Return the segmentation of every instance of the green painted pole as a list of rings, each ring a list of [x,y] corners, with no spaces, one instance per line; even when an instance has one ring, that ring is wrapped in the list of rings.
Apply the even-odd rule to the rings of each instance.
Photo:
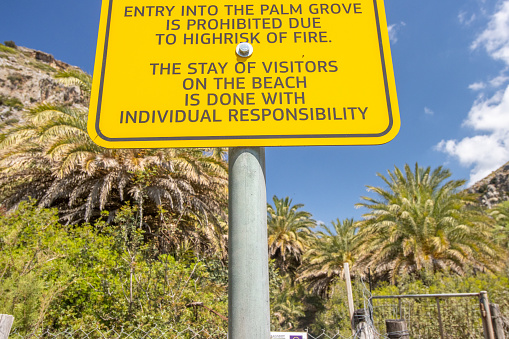
[[[228,334],[229,339],[270,339],[270,315],[268,261],[266,189],[265,172],[265,149],[261,147],[229,148],[229,274],[229,295]]]

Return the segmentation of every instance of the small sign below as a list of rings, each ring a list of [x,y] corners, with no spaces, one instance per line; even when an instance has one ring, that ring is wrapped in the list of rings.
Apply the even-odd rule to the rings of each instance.
[[[308,339],[308,336],[306,332],[271,332],[271,339]]]

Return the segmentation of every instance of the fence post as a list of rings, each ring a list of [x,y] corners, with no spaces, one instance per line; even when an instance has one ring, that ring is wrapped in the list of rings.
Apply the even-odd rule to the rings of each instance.
[[[484,337],[487,339],[495,339],[493,329],[490,309],[488,297],[486,291],[481,291],[479,295],[480,301],[480,305],[483,327],[484,333]]]
[[[398,303],[399,313],[400,319],[404,319],[403,315],[402,304],[402,299],[400,298],[398,298]]]
[[[354,315],[354,326],[356,331],[355,334],[355,338],[360,339],[374,339],[375,337],[374,333],[372,327],[371,329],[372,324],[367,320],[369,312],[367,309],[363,308],[364,309],[359,309],[355,310]]]
[[[503,323],[502,316],[500,312],[499,305],[497,304],[490,304],[490,309],[493,328],[495,339],[505,339],[504,325]]]
[[[9,336],[10,331],[14,320],[14,316],[4,314],[0,314],[0,339],[7,339]]]
[[[440,300],[437,296],[436,301],[437,307],[437,311],[439,326],[440,333],[441,339],[445,339],[443,327],[443,323],[441,315],[440,302]]]
[[[350,276],[349,265],[348,263],[344,263],[343,266],[344,273],[346,285],[348,302],[350,321],[352,330],[352,334],[355,335],[354,314],[354,306],[352,289]]]
[[[408,339],[410,338],[408,328],[407,330],[407,325],[404,319],[400,319],[396,320],[385,320],[386,325],[386,329],[387,335],[389,339]]]

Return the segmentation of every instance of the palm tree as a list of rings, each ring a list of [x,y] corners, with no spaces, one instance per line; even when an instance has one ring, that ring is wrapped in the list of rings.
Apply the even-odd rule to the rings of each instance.
[[[298,326],[300,319],[306,317],[305,308],[302,302],[302,296],[299,296],[297,291],[289,287],[281,289],[272,303],[271,301],[271,312],[273,316],[272,326],[272,330],[283,331],[288,331],[295,330]]]
[[[2,207],[9,209],[16,208],[19,202],[30,197],[37,200],[39,207],[58,207],[62,219],[70,223],[90,221],[100,217],[102,211],[110,212],[110,221],[121,206],[128,201],[138,208],[140,226],[150,231],[159,230],[166,242],[191,237],[194,243],[196,239],[220,236],[217,232],[222,229],[219,220],[224,220],[227,200],[227,166],[223,150],[181,149],[107,149],[97,146],[89,137],[86,129],[88,110],[79,108],[45,104],[33,108],[27,114],[24,122],[6,131],[0,138],[0,196]],[[77,71],[67,71],[56,76],[65,83],[79,86],[87,98],[90,92],[91,76]]]
[[[353,266],[356,260],[356,251],[358,244],[358,237],[356,236],[357,224],[351,219],[346,219],[342,222],[338,219],[332,222],[332,228],[323,225],[319,225],[324,228],[325,232],[319,231],[316,239],[305,254],[299,275],[298,280],[306,282],[315,294],[325,297],[328,295],[331,286],[335,280],[343,276],[343,271],[344,263],[348,263]]]
[[[363,265],[371,266],[379,273],[388,273],[394,282],[398,275],[426,270],[434,272],[448,270],[462,275],[468,267],[485,267],[490,270],[496,270],[499,257],[497,246],[490,242],[492,227],[492,220],[474,205],[474,197],[458,190],[466,182],[462,180],[447,180],[451,175],[450,171],[439,166],[432,172],[430,168],[422,168],[416,164],[413,173],[409,165],[405,165],[404,173],[396,166],[394,172],[388,171],[389,178],[377,173],[388,188],[368,186],[368,190],[375,193],[377,197],[361,197],[365,201],[356,205],[369,209],[364,216],[365,220],[359,224],[362,243],[361,250],[363,254],[361,261]]]
[[[509,250],[509,201],[505,201],[495,206],[495,207],[489,211],[489,215],[494,218],[496,224],[496,228],[494,233],[497,243],[507,250]]]
[[[309,241],[312,237],[311,229],[316,226],[316,221],[312,219],[311,213],[304,211],[297,211],[305,205],[301,204],[292,205],[292,200],[287,197],[280,199],[275,196],[273,197],[274,207],[268,204],[267,218],[268,232],[268,236],[269,256],[276,261],[276,266],[284,273],[289,273],[294,271],[301,262],[301,258],[303,254],[307,249]]]

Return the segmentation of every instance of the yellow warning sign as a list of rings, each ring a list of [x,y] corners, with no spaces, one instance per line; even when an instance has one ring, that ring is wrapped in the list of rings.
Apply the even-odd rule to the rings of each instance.
[[[89,134],[97,144],[110,148],[215,147],[313,145],[364,145],[385,143],[394,138],[399,129],[400,121],[383,0],[357,0],[353,2],[316,1],[312,0],[278,1],[248,0],[244,3],[145,0],[103,0],[88,126]]]

